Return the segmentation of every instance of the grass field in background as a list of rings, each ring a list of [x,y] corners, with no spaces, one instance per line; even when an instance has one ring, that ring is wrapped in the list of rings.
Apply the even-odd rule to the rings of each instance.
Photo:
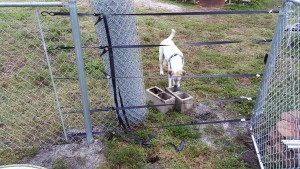
[[[234,15],[200,16],[160,16],[138,17],[138,25],[141,44],[158,44],[163,39],[169,36],[171,29],[175,29],[177,32],[173,40],[177,44],[192,42],[232,40],[238,40],[245,41],[244,43],[224,45],[193,47],[185,47],[179,46],[185,56],[185,69],[188,75],[219,74],[224,74],[263,73],[264,67],[263,59],[265,54],[269,51],[270,43],[262,43],[258,44],[245,42],[248,40],[260,39],[273,37],[274,29],[276,24],[277,14],[273,15]],[[238,133],[233,139],[225,135],[222,126],[212,125],[207,125],[201,130],[197,127],[176,127],[163,130],[152,143],[156,146],[152,148],[145,148],[141,149],[139,145],[130,145],[120,140],[122,139],[110,140],[106,143],[107,148],[106,155],[109,163],[99,168],[107,168],[111,167],[116,168],[150,168],[152,161],[164,168],[216,168],[221,169],[226,168],[258,168],[255,154],[250,155],[250,150],[242,143],[251,141],[245,133]],[[234,98],[243,96],[256,97],[261,79],[255,77],[253,78],[233,78],[211,79],[184,79],[181,84],[183,89],[193,96],[197,102],[208,100]],[[160,114],[156,109],[150,109],[148,125],[156,126],[180,123],[190,123],[194,120],[192,115],[187,115],[175,112],[171,112],[164,115]],[[145,75],[159,75],[158,56],[158,48],[142,49],[142,57],[144,72]],[[225,104],[224,111],[229,113],[224,118],[245,117],[251,117],[251,112],[255,102],[238,102],[238,103]],[[264,1],[258,5],[247,6],[241,5],[236,5],[226,6],[226,9],[242,10],[263,9],[272,9],[276,10],[281,1]],[[164,143],[171,142],[179,144],[182,138],[186,141],[186,146],[183,152],[177,153],[171,146],[162,146]],[[167,84],[167,79],[145,80],[146,87],[157,86],[164,88]],[[198,11],[197,7],[168,0],[162,0],[162,2],[168,2],[172,4],[178,4],[183,7],[188,11]],[[153,131],[145,130],[137,131],[136,135],[146,140]],[[212,146],[210,146],[201,138],[206,135],[211,138]],[[143,9],[137,12],[145,12]],[[253,164],[248,161],[254,160]],[[132,152],[137,152],[133,156]],[[247,155],[248,159],[244,160]]]

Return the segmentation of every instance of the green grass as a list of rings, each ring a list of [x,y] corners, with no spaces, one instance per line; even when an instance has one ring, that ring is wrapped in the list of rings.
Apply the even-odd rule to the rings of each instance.
[[[182,2],[174,0],[161,0],[159,1],[165,2],[171,4],[180,5],[186,7],[194,7],[195,6],[193,2]]]
[[[215,159],[216,165],[216,169],[225,169],[223,168],[230,169],[246,169],[245,164],[242,162],[241,161],[240,157],[237,155],[233,155],[229,156],[217,156]]]
[[[236,141],[225,136],[222,136],[224,132],[222,127],[206,126],[201,133],[198,128],[188,127],[177,127],[165,129],[152,141],[154,148],[136,148],[143,150],[145,154],[153,154],[153,149],[156,150],[156,154],[160,159],[157,163],[164,168],[246,168],[246,164],[243,161],[241,155],[245,148]],[[235,15],[231,16],[172,17],[137,17],[140,37],[142,44],[156,44],[169,35],[171,29],[175,28],[177,33],[174,39],[176,44],[188,42],[223,40],[242,40],[260,39],[263,37],[268,37],[272,38],[277,15],[260,15],[242,16]],[[185,67],[188,75],[240,73],[260,73],[264,71],[263,56],[268,50],[270,44],[260,44],[242,43],[237,44],[201,47],[179,47],[185,55]],[[231,98],[243,96],[256,97],[261,78],[235,78],[183,80],[182,84],[182,88],[194,97],[197,103],[202,100]],[[182,123],[188,123],[194,120],[190,116],[174,112],[168,113],[165,115],[161,114],[154,109],[150,109],[147,125],[154,126]],[[159,49],[156,48],[142,49],[143,70],[145,75],[157,75],[158,71],[157,54]],[[255,103],[253,102],[239,102],[226,105],[224,108],[228,111],[233,113],[231,117],[240,114],[247,117],[251,117],[251,112]],[[181,139],[186,139],[186,146],[183,152],[177,154],[172,147],[160,147],[160,145],[171,141],[179,145]],[[167,85],[167,81],[163,79],[145,81],[146,87],[155,86],[163,87]],[[213,149],[204,143],[200,141],[203,134],[212,136],[213,145],[218,148]],[[137,135],[144,140],[148,138],[152,131],[143,129],[137,132]],[[270,3],[252,7],[245,7],[244,10],[255,9],[266,9],[272,5]],[[127,146],[127,143],[123,143],[116,140],[121,146]],[[147,160],[143,159],[146,166],[150,164]],[[193,6],[188,6],[189,9],[195,10]],[[112,149],[108,151],[118,151]]]
[[[100,166],[99,168],[116,168],[120,167],[125,168],[137,168],[146,167],[154,162],[165,168],[220,168],[224,167],[239,168],[245,168],[245,165],[241,159],[241,154],[245,147],[238,145],[235,141],[228,138],[229,137],[222,136],[223,131],[212,126],[206,126],[208,127],[204,130],[205,134],[211,134],[216,135],[215,147],[213,148],[209,146],[204,142],[200,141],[202,133],[200,131],[198,127],[174,127],[161,130],[157,137],[150,142],[153,146],[149,147],[144,147],[139,145],[126,143],[119,136],[113,135],[104,140],[106,149],[105,153],[108,163]],[[150,125],[157,126],[160,124],[169,123],[173,121],[179,121],[182,123],[190,121],[190,117],[180,113],[172,112],[173,114],[167,114],[167,116],[160,113],[155,109],[150,109],[149,120],[145,125]],[[134,132],[135,136],[143,140],[147,140],[156,130],[144,129],[139,129]],[[177,153],[173,147],[165,144],[169,142],[173,143],[178,147],[182,139],[185,140],[185,146],[182,152]],[[131,154],[132,152],[136,152],[136,154]],[[131,138],[128,135],[127,138]]]
[[[282,4],[282,0],[252,0],[252,2],[250,3],[236,4],[230,5],[226,5],[225,9],[232,10],[249,10],[266,9],[275,9]]]
[[[31,159],[29,158],[33,157],[38,153],[38,149],[36,148],[32,148],[30,149],[22,149],[8,150],[0,151],[0,166],[2,165],[13,164],[23,162],[20,160],[24,159],[22,160],[26,161],[26,159]]]
[[[15,149],[10,151],[0,151],[0,164],[7,164],[20,163],[24,157],[33,155],[31,149],[33,147],[39,147],[45,144],[56,144],[63,143],[60,138],[62,138],[62,127],[58,112],[48,67],[46,62],[34,11],[32,8],[10,8],[10,10],[3,8],[0,13],[1,20],[0,25],[1,40],[0,41],[1,48],[0,57],[0,125],[0,149]],[[104,76],[100,71],[104,67],[99,54],[100,51],[93,49],[84,49],[86,55],[84,59],[87,72],[87,82],[89,93],[90,105],[92,108],[110,105],[111,101],[108,90],[108,80],[98,80]],[[71,34],[70,22],[68,17],[41,17],[44,28],[45,37],[48,47],[53,48],[59,45],[73,46]],[[81,109],[80,92],[79,84],[77,80],[55,80],[62,112],[66,112]],[[77,69],[73,50],[64,51],[48,50],[53,73],[55,77],[64,77],[77,79]],[[82,31],[82,41],[84,45],[93,45],[98,44],[93,23],[93,18],[80,18]],[[103,125],[105,123],[112,126],[116,126],[115,116],[110,112],[92,114],[92,120],[93,126]],[[83,116],[81,114],[63,115],[67,128],[84,128]],[[53,8],[43,8],[43,10],[58,10]],[[27,148],[19,152],[18,148]]]
[[[136,145],[129,145],[121,146],[117,144],[119,143],[113,142],[108,142],[106,146],[106,159],[111,163],[112,163],[114,168],[118,167],[116,166],[121,166],[125,168],[133,168],[131,169],[137,168],[135,169],[142,168],[144,165],[145,167],[145,150],[141,149],[140,146]]]
[[[209,41],[220,40],[243,40],[260,39],[267,36],[272,37],[276,15],[272,16],[267,16],[262,15],[258,16],[221,16],[215,17],[211,16],[199,17],[154,17],[138,18],[139,22],[140,34],[142,40],[142,44],[156,44],[169,35],[171,28],[176,28],[177,33],[174,39],[175,43],[179,44],[186,42]],[[180,47],[185,55],[185,68],[188,75],[216,74],[262,73],[264,68],[263,61],[263,54],[267,52],[270,44],[260,44],[243,43],[239,44],[195,47]],[[257,81],[255,77],[249,79],[245,85],[242,78],[204,79],[184,79],[182,82],[182,88],[193,96],[197,101],[213,99],[224,99],[245,96],[256,97],[260,78]],[[157,49],[144,49],[142,55],[145,75],[157,75],[158,66],[157,59]],[[157,80],[149,80],[145,81],[146,87],[157,85],[157,86],[162,87],[167,85],[167,81],[163,79]],[[265,22],[265,20],[273,20],[273,24],[265,25],[262,28],[259,23],[255,24],[254,22]],[[239,111],[246,116],[252,111],[247,108],[247,112]],[[187,28],[177,26],[178,20]],[[149,36],[149,33],[153,33],[153,36]],[[236,25],[240,25],[237,30]]]
[[[17,34],[11,32],[17,28],[11,21],[11,17],[1,12],[0,17],[6,24],[0,24],[2,39],[10,39],[9,43],[21,47],[25,55],[9,55],[11,51],[15,51],[15,46],[0,43],[7,50],[1,52],[0,63],[7,63],[9,56],[10,61],[19,64],[18,69],[11,73],[1,77],[0,86],[0,105],[5,111],[0,113],[0,122],[4,121],[1,117],[5,114],[6,119],[11,119],[14,125],[23,127],[15,127],[13,131],[0,128],[0,139],[5,134],[5,141],[9,141],[11,146],[25,142],[26,146],[33,144],[37,148],[45,142],[49,143],[53,137],[61,134],[61,127],[56,110],[51,82],[47,75],[48,71],[47,65],[39,61],[43,57],[43,51],[32,53],[41,42],[33,37],[39,37],[38,32],[28,31],[31,23],[23,25],[24,30]],[[241,150],[246,149],[233,140],[223,136],[223,129],[208,125],[203,131],[196,127],[175,127],[162,130],[156,138],[150,142],[153,146],[149,148],[134,144],[125,143],[121,138],[115,135],[110,138],[103,139],[105,146],[105,156],[108,162],[98,168],[147,168],[153,161],[164,168],[245,168],[245,164],[241,158]],[[172,28],[177,30],[174,40],[176,44],[188,42],[226,40],[240,40],[244,41],[265,38],[272,38],[277,15],[268,15],[184,16],[137,17],[140,38],[141,44],[157,44],[169,35]],[[245,42],[238,44],[193,47],[187,47],[179,46],[185,55],[185,68],[188,75],[217,74],[262,73],[264,69],[263,58],[271,44],[256,44]],[[225,99],[243,96],[256,97],[261,78],[248,78],[196,79],[183,79],[182,88],[194,97],[196,103],[207,100],[216,99]],[[94,49],[85,49],[85,62],[91,107],[109,106],[111,102],[109,95],[107,81],[98,80],[104,75],[99,71],[105,68],[99,56],[99,51]],[[49,46],[65,45],[72,46],[68,18],[44,17],[44,22],[52,24],[45,25],[46,37]],[[73,51],[49,51],[55,77],[64,77],[77,78],[77,72]],[[59,80],[57,84],[60,100],[64,112],[81,109],[78,81],[74,80]],[[192,113],[184,114],[177,112],[171,112],[164,114],[159,113],[157,109],[149,109],[149,116],[145,126],[159,126],[180,123],[190,123],[196,121]],[[159,75],[158,48],[142,49],[142,58],[144,75]],[[37,153],[37,149],[27,149],[19,151],[0,151],[0,164],[20,163],[24,157],[32,157]],[[83,44],[94,46],[98,44],[92,19],[81,18],[82,36]],[[250,117],[254,102],[239,102],[226,105],[224,109],[231,113],[230,118],[240,115]],[[116,126],[115,116],[111,112],[92,114],[93,125],[100,125],[104,123]],[[68,128],[84,128],[82,115],[73,115],[63,115]],[[163,88],[167,85],[167,79],[145,79],[145,87],[156,86]],[[229,6],[225,9],[267,9],[273,5],[271,1],[257,6]],[[138,129],[133,132],[140,139],[147,140],[157,129]],[[14,13],[13,17],[20,22],[27,20],[34,20],[27,9]],[[184,150],[178,154],[171,146],[164,144],[171,142],[178,145],[183,138],[186,142]],[[217,149],[211,147],[200,139],[205,135],[213,135],[213,144]],[[54,167],[61,168],[67,167],[58,158],[54,163]],[[188,10],[199,10],[195,6],[180,3],[180,5]],[[32,134],[37,138],[42,138],[31,141]],[[5,70],[4,66],[0,64],[0,71]],[[25,128],[27,133],[20,135]],[[32,43],[25,43],[27,38]],[[172,0],[162,0],[167,3]],[[26,119],[20,124],[20,119]],[[21,66],[24,62],[28,66]],[[20,39],[18,43],[13,40]],[[143,13],[143,8],[138,10]],[[37,121],[35,117],[41,118]],[[9,37],[10,33],[14,37]],[[0,148],[4,145],[0,143]]]
[[[52,164],[52,168],[50,169],[69,169],[68,165],[64,163],[62,159],[58,158],[57,159],[53,159]]]

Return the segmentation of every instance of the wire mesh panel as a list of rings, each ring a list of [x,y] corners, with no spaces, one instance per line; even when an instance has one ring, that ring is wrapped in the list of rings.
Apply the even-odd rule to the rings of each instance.
[[[269,168],[298,168],[300,156],[299,146],[300,132],[300,112],[299,81],[300,57],[299,53],[300,41],[300,12],[300,4],[295,2],[286,1],[281,9],[277,26],[274,36],[270,52],[268,54],[268,58],[263,81],[261,85],[260,92],[253,115],[252,122],[253,135],[258,149],[262,167]]]
[[[56,47],[67,46],[74,46],[72,35],[72,30],[69,16],[47,16],[43,17],[42,16],[45,35],[53,70],[54,77],[58,90],[58,94],[60,98],[61,108],[66,125],[68,135],[72,142],[72,137],[77,134],[85,132],[84,119],[82,112],[82,108],[79,82],[75,53],[73,49],[67,50],[57,50]],[[98,41],[95,31],[94,22],[94,18],[90,17],[80,17],[79,19],[82,45],[84,46],[83,50],[84,56],[85,71],[86,75],[90,105],[91,110],[92,109],[104,107],[112,105],[109,92],[108,81],[103,78],[107,77],[103,74],[104,66],[102,59],[100,56],[100,50],[96,48]],[[115,115],[111,112],[99,112],[91,114],[92,120],[93,131],[102,131],[116,124]],[[82,3],[78,8],[83,11],[89,11],[90,9],[89,3]]]
[[[57,50],[57,46],[73,46],[72,30],[69,16],[42,16],[41,11],[56,11],[67,12],[68,8],[47,7],[33,8],[26,8],[22,7],[16,8],[2,8],[0,12],[0,97],[0,150],[33,147],[40,146],[44,144],[54,144],[67,141],[72,142],[78,140],[78,133],[81,134],[80,140],[85,137],[85,128],[82,110],[81,98],[75,54],[74,49],[66,50]],[[108,82],[101,71],[104,67],[99,50],[91,47],[96,46],[98,40],[95,34],[94,20],[90,17],[80,17],[81,38],[83,46],[88,47],[84,49],[84,59],[90,105],[91,108],[98,108],[112,105],[109,93]],[[104,131],[111,127],[116,125],[115,115],[111,112],[91,113],[92,121],[93,131],[100,132]],[[90,10],[89,2],[83,1],[86,3],[80,3],[79,10]],[[34,2],[32,1],[21,1],[24,2]]]
[[[0,13],[0,44],[1,48],[0,57],[0,143],[0,149],[12,149],[36,146],[46,143],[53,143],[58,141],[63,135],[62,125],[60,115],[57,110],[57,105],[55,101],[55,96],[53,90],[53,84],[51,79],[48,59],[45,55],[42,40],[38,19],[37,11],[33,8],[1,8]]]

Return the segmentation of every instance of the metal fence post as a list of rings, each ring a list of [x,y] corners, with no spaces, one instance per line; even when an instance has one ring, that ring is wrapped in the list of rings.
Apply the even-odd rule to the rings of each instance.
[[[87,85],[86,80],[84,63],[83,58],[83,54],[80,36],[80,31],[78,17],[76,4],[76,0],[69,0],[69,6],[71,21],[72,28],[72,32],[75,48],[77,67],[78,65],[78,72],[80,84],[81,96],[83,109],[85,122],[86,132],[86,141],[88,144],[92,143],[93,138],[92,134],[92,130],[90,113],[88,96],[87,89]]]

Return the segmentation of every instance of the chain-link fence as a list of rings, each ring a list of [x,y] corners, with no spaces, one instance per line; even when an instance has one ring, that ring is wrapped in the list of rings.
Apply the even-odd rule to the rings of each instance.
[[[0,98],[0,150],[22,148],[39,146],[43,144],[51,144],[68,141],[72,142],[78,140],[78,133],[85,133],[84,118],[83,119],[80,89],[75,54],[74,50],[54,50],[58,46],[74,46],[72,36],[72,30],[69,16],[61,17],[42,16],[41,11],[68,11],[67,7],[41,7],[37,8],[27,7],[1,7],[0,14]],[[100,56],[100,50],[93,48],[84,48],[84,58],[87,81],[89,99],[91,108],[97,108],[112,105],[109,92],[108,81],[103,79],[104,75],[100,71],[104,69],[104,65]],[[94,21],[92,17],[82,17],[80,20],[81,38],[83,46],[94,46],[99,43],[95,32]],[[106,131],[109,128],[116,125],[115,115],[110,112],[91,113],[93,131],[100,132]],[[80,3],[79,9],[89,11],[90,8],[88,0]],[[85,135],[79,137],[80,141]],[[0,2],[6,2],[8,1],[2,0]]]
[[[74,46],[72,35],[72,30],[69,16],[42,16],[41,11],[56,11],[65,12],[69,10],[65,7],[13,8],[1,7],[0,14],[0,100],[0,150],[36,147],[47,144],[55,144],[63,142],[71,142],[81,141],[85,136],[85,129],[78,73],[74,49],[64,50],[56,50],[57,46]],[[299,73],[299,48],[298,37],[299,25],[298,6],[291,2],[286,2],[281,12],[278,26],[273,41],[272,49],[269,54],[268,65],[261,88],[261,92],[254,113],[252,124],[255,142],[261,156],[262,166],[269,168],[296,168],[298,164],[298,146],[293,140],[299,139],[298,125],[299,111],[299,86],[297,85]],[[104,79],[104,69],[109,75],[108,56],[104,56],[105,64],[100,56],[100,50],[94,47],[98,44],[107,45],[103,32],[103,28],[99,28],[97,33],[94,25],[95,21],[93,17],[80,17],[81,36],[84,53],[84,58],[90,109],[113,105],[109,92],[109,80]],[[116,75],[120,77],[133,76],[138,77],[143,75],[142,70],[138,71],[141,64],[138,58],[139,50],[130,50],[127,54],[125,49],[115,50],[118,71]],[[130,39],[130,35],[136,34],[135,21],[127,18],[109,18],[111,30],[116,35],[114,45],[123,45],[138,44],[138,39]],[[144,96],[143,79],[121,79],[117,82],[120,91],[131,95],[123,96],[126,101],[125,106],[144,105],[145,100]],[[91,113],[93,130],[99,134],[117,125],[116,115],[110,111]],[[210,118],[221,119],[227,118],[226,111],[218,114],[209,113],[208,106],[200,104],[195,108],[195,118],[206,120]],[[60,154],[55,151],[59,149],[63,151],[72,149],[78,150],[78,154],[94,149],[93,153],[97,154],[102,149],[96,143],[87,150],[75,144],[66,145],[64,149],[53,145],[53,154]],[[92,11],[88,1],[80,1],[78,6],[80,10],[87,12],[97,12],[105,9],[100,9],[99,1],[92,1],[93,7]],[[128,112],[129,121],[135,123],[144,119],[147,111],[143,109]],[[231,126],[227,125],[200,127],[207,132],[216,128],[230,130]],[[107,13],[115,13],[114,6],[118,6],[117,1],[105,1],[110,8]],[[120,5],[124,9],[119,13],[131,13],[133,9]],[[194,99],[199,103],[201,95]],[[125,25],[130,25],[128,30],[124,29]],[[147,25],[154,24],[148,20]],[[105,39],[98,40],[99,35]],[[195,88],[195,92],[199,92],[199,88]],[[153,85],[148,80],[148,86]],[[231,86],[234,82],[228,81]],[[92,163],[88,162],[90,169]],[[244,124],[239,128],[244,129]],[[121,41],[118,37],[124,37]]]
[[[109,27],[111,42],[113,46],[122,45],[135,45],[139,44],[139,38],[137,32],[136,18],[132,16],[116,16],[109,15],[107,18]],[[114,56],[115,72],[116,77],[142,77],[143,73],[141,61],[140,56],[140,49],[113,49]],[[124,107],[132,106],[145,105],[146,102],[144,84],[144,79],[140,78],[133,79],[127,78],[118,78],[116,83],[118,92],[121,96],[124,101]],[[126,0],[122,1],[116,0],[91,0],[92,7],[94,12],[97,13],[113,14],[116,13],[134,13],[134,7],[133,0]],[[124,110],[130,124],[139,124],[145,120],[147,116],[147,109],[131,109],[130,111]],[[106,32],[105,31],[104,23],[100,22],[97,26],[97,31],[100,38],[100,43],[102,47],[108,45]],[[110,67],[110,58],[107,54],[103,56],[107,73],[111,74]],[[113,89],[111,87],[111,93],[113,93]],[[119,103],[121,98],[117,98]],[[123,116],[121,116],[123,119],[125,121]]]
[[[299,144],[300,135],[299,131],[300,117],[300,99],[299,94],[300,90],[299,85],[300,57],[299,59],[300,35],[300,6],[299,2],[286,1],[281,9],[277,26],[274,36],[270,52],[268,54],[268,59],[263,81],[261,85],[260,92],[253,115],[252,122],[253,135],[259,156],[261,167],[268,168],[298,168],[300,159]]]

